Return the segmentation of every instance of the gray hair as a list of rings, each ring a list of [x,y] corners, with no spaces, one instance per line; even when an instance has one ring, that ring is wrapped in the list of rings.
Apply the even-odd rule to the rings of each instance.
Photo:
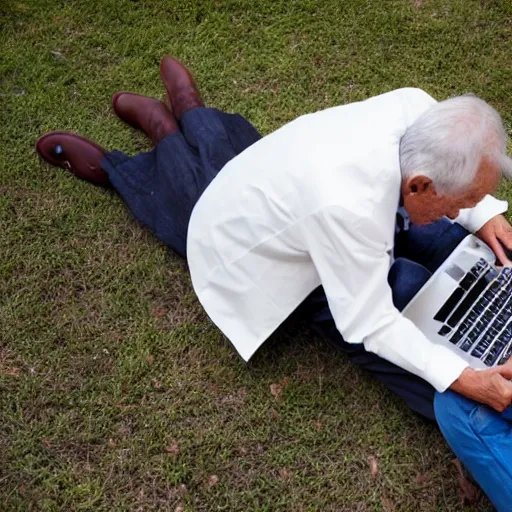
[[[431,179],[438,194],[449,195],[461,193],[470,186],[473,181],[482,159],[489,158],[507,178],[512,178],[512,159],[507,156],[508,137],[499,113],[487,103],[473,95],[469,94],[439,102],[424,113],[407,129],[400,142],[400,165],[403,178],[411,178],[418,175],[423,175]]]

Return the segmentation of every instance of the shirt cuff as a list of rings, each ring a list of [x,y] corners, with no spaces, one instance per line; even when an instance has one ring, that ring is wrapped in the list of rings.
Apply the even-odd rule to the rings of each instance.
[[[429,382],[438,392],[444,392],[456,381],[465,369],[469,366],[468,362],[449,348],[439,344],[435,344],[430,360],[424,372],[423,378]]]
[[[455,221],[460,224],[469,231],[473,233],[477,231],[492,218],[507,211],[508,207],[507,201],[499,200],[490,195],[486,195],[475,207],[461,210],[459,215]]]

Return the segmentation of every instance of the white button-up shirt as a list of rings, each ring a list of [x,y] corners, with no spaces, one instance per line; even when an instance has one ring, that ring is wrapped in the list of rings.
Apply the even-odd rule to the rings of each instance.
[[[258,141],[227,164],[202,195],[193,211],[189,226],[187,252],[193,285],[199,299],[211,319],[229,339],[246,361],[317,285],[323,285],[336,326],[348,343],[364,343],[365,348],[430,382],[438,391],[444,391],[468,364],[452,351],[429,340],[394,307],[387,277],[393,250],[396,214],[400,197],[401,175],[399,161],[399,142],[407,127],[436,101],[422,90],[409,88],[398,90],[359,102],[303,116]],[[478,230],[488,219],[507,210],[507,203],[488,196],[476,207],[462,212],[458,221],[471,231]]]

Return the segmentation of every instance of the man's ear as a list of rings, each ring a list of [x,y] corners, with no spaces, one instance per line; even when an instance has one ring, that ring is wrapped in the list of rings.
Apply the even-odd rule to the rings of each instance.
[[[432,180],[424,175],[418,175],[413,177],[406,180],[403,187],[403,195],[435,195],[435,191]]]

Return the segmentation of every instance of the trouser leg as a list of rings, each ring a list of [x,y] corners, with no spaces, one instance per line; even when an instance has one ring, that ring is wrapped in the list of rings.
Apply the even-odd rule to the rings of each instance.
[[[457,246],[469,233],[467,230],[457,223],[453,223],[446,218],[444,218],[436,222],[426,225],[421,226],[411,225],[410,229],[397,235],[395,242],[395,248],[394,255],[397,259],[403,257],[422,265],[431,272],[435,272]]]
[[[512,511],[512,422],[508,420],[502,415],[486,406],[474,402],[451,391],[435,394],[435,414],[440,428],[446,440],[456,455],[467,468],[497,509],[501,511]]]
[[[186,248],[188,225],[193,208],[201,195],[224,165],[238,154],[260,138],[256,129],[242,116],[224,113],[214,109],[199,107],[184,113],[181,119],[181,130],[164,137],[153,150],[130,157],[118,151],[105,155],[101,164],[115,189],[123,199],[135,217],[144,225],[149,228],[158,239],[181,256],[186,257]]]

